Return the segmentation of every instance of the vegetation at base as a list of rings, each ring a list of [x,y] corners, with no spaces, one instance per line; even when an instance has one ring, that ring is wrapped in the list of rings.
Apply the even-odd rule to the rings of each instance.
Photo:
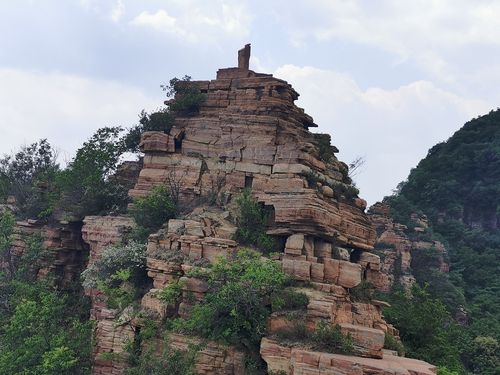
[[[277,250],[277,246],[276,240],[273,237],[266,234],[266,232],[270,219],[269,215],[265,210],[251,195],[250,190],[246,189],[235,199],[239,210],[239,216],[236,220],[237,228],[234,239],[243,245],[254,246],[266,254]]]
[[[7,274],[0,274],[0,375],[15,375],[90,374],[91,335],[92,323],[88,320],[89,300],[77,293],[65,293],[55,290],[50,280],[39,281],[35,278],[38,259],[43,253],[39,236],[24,239],[29,243],[28,252],[11,268],[12,272]],[[11,245],[10,237],[14,223],[12,214],[5,212],[0,218],[0,254],[5,258]]]
[[[99,259],[95,262],[89,265],[87,269],[82,273],[82,284],[84,288],[96,288],[102,291],[107,297],[107,303],[109,307],[122,310],[139,298],[147,282],[146,271],[146,266],[145,245],[134,242],[130,242],[127,244],[122,244],[112,245],[106,248]]]
[[[455,322],[443,303],[439,300],[431,297],[427,290],[415,285],[412,290],[410,296],[401,290],[396,291],[389,296],[388,301],[391,306],[383,309],[385,318],[399,330],[401,339],[404,345],[406,354],[409,357],[422,359],[436,365],[441,365],[464,374],[464,367],[460,359],[463,352],[463,344],[467,338],[460,326]]]
[[[185,319],[179,318],[173,321],[172,327],[176,330],[197,335],[201,337],[237,346],[255,352],[266,329],[266,322],[271,312],[270,297],[282,291],[286,286],[288,278],[282,271],[279,263],[266,258],[262,258],[260,254],[251,250],[241,250],[234,259],[221,258],[209,269],[202,273],[198,273],[197,277],[204,277],[208,284],[209,289],[202,302],[194,305],[189,318]]]

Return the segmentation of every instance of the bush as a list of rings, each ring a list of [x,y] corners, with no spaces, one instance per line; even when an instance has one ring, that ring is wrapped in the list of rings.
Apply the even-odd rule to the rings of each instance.
[[[305,293],[287,289],[273,294],[271,297],[271,304],[273,312],[286,310],[298,310],[296,309],[305,310],[309,302],[309,299]]]
[[[182,79],[174,78],[170,80],[168,85],[161,85],[162,89],[167,92],[167,97],[172,97],[174,98],[169,105],[169,108],[173,113],[181,115],[193,115],[198,112],[201,105],[206,98],[206,94],[201,93],[199,87],[195,84],[191,83],[191,77],[186,75]]]
[[[164,288],[159,292],[158,297],[159,299],[168,304],[173,304],[173,305],[177,304],[180,300],[182,296],[182,289],[184,285],[181,281],[177,280],[170,283]]]
[[[99,288],[108,298],[108,305],[112,308],[116,308],[123,309],[131,303],[139,296],[140,288],[146,281],[146,265],[145,246],[131,241],[129,244],[112,245],[104,250],[100,258],[86,269],[82,274],[82,284],[84,288]]]
[[[169,189],[165,185],[161,185],[154,188],[148,196],[135,199],[131,214],[138,226],[145,228],[150,233],[157,230],[166,222],[170,219],[176,217],[177,209],[172,199]]]
[[[415,285],[412,289],[412,295],[408,296],[402,290],[391,295],[389,299],[391,306],[384,309],[384,315],[389,323],[393,324],[399,331],[401,339],[406,349],[406,354],[411,357],[418,358],[437,365],[443,365],[453,370],[462,371],[463,368],[460,359],[463,337],[460,329],[453,321],[444,304],[440,301],[431,297],[427,291]]]
[[[312,341],[314,350],[325,351],[335,353],[349,354],[353,352],[354,348],[351,336],[349,335],[345,335],[341,332],[340,325],[333,326],[330,324],[323,321],[320,321],[316,327],[315,331],[312,333],[311,340]]]
[[[230,261],[221,257],[212,267],[199,275],[200,278],[204,274],[209,286],[209,290],[201,303],[194,305],[191,315],[188,319],[177,319],[173,325],[175,329],[195,334],[210,339],[254,350],[258,347],[260,340],[265,333],[267,319],[270,315],[269,296],[283,289],[288,278],[282,271],[279,263],[265,258],[261,258],[259,253],[249,250],[241,250],[235,259]]]
[[[341,332],[341,328],[337,325],[333,326],[329,323],[322,320],[318,323],[314,331],[310,332],[307,328],[304,321],[301,317],[294,316],[292,319],[292,325],[277,331],[276,336],[279,341],[285,345],[294,346],[299,342],[302,345],[314,350],[333,353],[349,354],[353,352],[354,348],[352,339],[350,335],[345,335]]]
[[[335,153],[339,151],[333,146],[331,144],[331,137],[329,134],[315,133],[313,135],[318,147],[318,157],[321,161],[330,162],[335,159]]]
[[[91,337],[92,323],[87,320],[88,306],[79,305],[79,301],[55,291],[51,285],[45,282],[16,280],[6,285],[0,285],[0,295],[7,299],[10,310],[6,312],[0,308],[0,374],[42,374],[81,375],[90,373]]]
[[[351,298],[352,301],[359,302],[370,302],[373,297],[374,292],[374,288],[373,285],[365,280],[363,280],[359,285],[353,288],[349,289],[349,294]]]
[[[274,238],[266,234],[267,227],[269,222],[269,216],[263,208],[253,199],[249,190],[246,189],[235,199],[239,209],[239,216],[236,221],[237,226],[237,230],[235,234],[235,240],[244,245],[254,246],[267,254],[276,250],[277,244]]]
[[[151,113],[150,114],[143,110],[140,114],[139,124],[130,128],[128,132],[123,139],[127,150],[131,152],[138,152],[142,134],[147,131],[161,131],[168,134],[174,124],[174,117],[168,109],[164,108]]]
[[[45,138],[28,146],[23,146],[15,155],[5,156],[0,160],[0,202],[4,202],[10,194],[16,199],[16,205],[18,209],[18,215],[23,218],[44,218],[50,215],[53,209],[58,196],[58,190],[55,184],[56,177],[59,172],[59,167],[56,162],[57,153],[52,148]]]
[[[384,348],[386,349],[393,350],[397,352],[399,356],[404,356],[405,352],[405,349],[402,343],[397,339],[393,336],[387,333],[385,335],[384,344]]]
[[[164,342],[165,348],[160,356],[156,355],[152,349],[139,356],[138,363],[134,366],[125,370],[125,375],[142,375],[146,374],[157,375],[195,375],[195,357],[199,347],[191,345],[187,350],[181,350],[173,349],[168,346],[168,341]]]

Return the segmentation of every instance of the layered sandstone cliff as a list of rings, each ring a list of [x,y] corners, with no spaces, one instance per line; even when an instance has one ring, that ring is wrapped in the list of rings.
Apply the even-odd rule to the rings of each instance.
[[[147,251],[147,271],[152,285],[140,302],[142,312],[159,322],[172,317],[188,317],[192,305],[202,300],[208,288],[205,281],[188,273],[193,266],[207,267],[220,256],[231,257],[241,246],[232,238],[236,230],[234,198],[245,189],[272,215],[268,234],[274,236],[280,245],[274,258],[281,262],[283,271],[297,280],[310,303],[298,318],[311,330],[320,322],[338,326],[353,338],[355,352],[349,356],[317,352],[279,342],[274,335],[279,329],[294,324],[288,317],[275,313],[269,321],[267,337],[262,340],[260,352],[270,371],[282,371],[289,374],[435,374],[434,367],[423,362],[400,358],[383,351],[385,333],[397,336],[397,331],[383,320],[379,301],[357,301],[350,294],[361,282],[382,279],[380,257],[373,252],[376,234],[364,210],[367,203],[353,195],[346,165],[331,155],[325,158],[320,138],[307,130],[315,125],[312,119],[293,103],[299,96],[289,84],[270,75],[256,73],[248,69],[244,51],[240,68],[219,69],[216,80],[191,82],[207,96],[196,116],[178,116],[170,133],[148,132],[142,136],[141,149],[144,153],[144,163],[135,187],[129,192],[132,197],[146,196],[156,185],[167,185],[177,196],[184,216],[168,222],[158,233],[149,236]],[[126,343],[138,335],[142,322],[123,311],[109,309],[100,291],[88,290],[93,302],[92,317],[97,321],[94,374],[122,374],[127,365],[123,358],[103,355],[124,353]],[[134,224],[127,217],[91,217],[84,220],[83,237],[90,247],[90,262],[97,260],[105,246],[121,241],[124,233]],[[196,356],[196,373],[201,374],[245,374],[243,354],[236,348],[209,342]],[[171,306],[159,300],[158,294],[161,289],[178,280],[182,281],[182,299]],[[198,339],[172,333],[168,345],[181,348]],[[153,337],[146,345],[161,348],[165,343],[161,337]]]

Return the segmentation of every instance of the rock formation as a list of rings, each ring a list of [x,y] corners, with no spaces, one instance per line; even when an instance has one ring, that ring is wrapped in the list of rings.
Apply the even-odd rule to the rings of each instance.
[[[382,279],[380,257],[372,251],[377,236],[365,212],[366,202],[357,197],[347,174],[347,166],[335,157],[336,147],[325,144],[326,135],[315,135],[308,130],[315,125],[312,118],[294,104],[299,95],[288,83],[267,74],[256,73],[248,69],[250,45],[238,52],[238,68],[219,69],[216,80],[191,82],[207,97],[195,115],[178,115],[170,133],[144,132],[140,147],[144,154],[143,166],[135,186],[129,193],[131,197],[145,196],[157,185],[168,185],[185,213],[181,218],[169,221],[159,232],[149,237],[147,251],[147,271],[153,285],[141,300],[142,309],[158,321],[170,317],[188,317],[192,305],[203,298],[208,289],[205,282],[187,273],[194,266],[207,266],[219,256],[232,256],[240,246],[233,238],[236,228],[232,219],[238,215],[232,199],[246,189],[270,214],[269,234],[280,242],[275,258],[281,262],[283,271],[302,284],[310,302],[300,318],[310,330],[320,322],[340,326],[342,331],[350,334],[354,342],[355,354],[348,356],[310,351],[278,342],[273,334],[294,322],[275,312],[268,323],[268,337],[263,339],[260,352],[270,371],[283,371],[288,374],[435,374],[435,367],[422,362],[398,357],[383,351],[385,333],[398,336],[397,331],[384,321],[378,301],[356,301],[350,292],[364,281]],[[103,295],[98,290],[87,290],[93,301],[92,318],[97,320],[94,374],[121,374],[126,366],[124,359],[105,357],[102,353],[123,354],[126,340],[132,340],[141,328],[141,322],[121,312],[107,308]],[[82,230],[84,241],[90,245],[90,263],[98,259],[105,246],[119,241],[133,223],[127,217],[87,217]],[[209,342],[196,356],[196,373],[201,374],[244,374],[243,355],[237,349]],[[158,299],[158,291],[176,280],[182,280],[182,298],[178,304],[166,304]],[[168,344],[179,349],[198,339],[172,333]],[[146,344],[160,349],[164,343],[160,337],[154,337]]]
[[[378,202],[369,209],[368,214],[377,232],[377,238],[374,252],[380,257],[381,261],[380,272],[375,274],[369,273],[367,278],[375,287],[384,292],[388,292],[396,281],[399,283],[408,291],[416,280],[411,272],[411,267],[412,255],[418,255],[418,252],[422,252],[431,250],[438,254],[438,260],[439,264],[438,268],[440,272],[449,272],[449,265],[445,260],[447,256],[447,250],[441,242],[434,240],[424,240],[421,235],[425,233],[428,228],[427,218],[423,215],[412,214],[411,221],[416,225],[410,230],[405,225],[394,222],[390,213],[390,208],[387,204]]]
[[[34,277],[39,279],[48,277],[52,278],[57,286],[62,289],[74,289],[80,287],[76,284],[79,280],[79,276],[85,267],[86,260],[88,256],[88,246],[83,240],[81,236],[81,223],[60,221],[55,223],[47,224],[43,222],[34,220],[16,222],[13,232],[12,245],[10,257],[12,264],[10,265],[4,264],[0,265],[0,269],[8,270],[11,267],[15,268],[24,256],[28,256],[29,248],[29,239],[39,238],[42,252],[36,264],[29,264],[32,268],[31,272],[35,272]]]

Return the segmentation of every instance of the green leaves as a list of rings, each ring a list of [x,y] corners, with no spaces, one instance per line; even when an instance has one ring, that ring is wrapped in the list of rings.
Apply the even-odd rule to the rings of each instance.
[[[69,214],[78,217],[87,215],[108,213],[112,211],[117,212],[125,208],[128,201],[126,188],[109,177],[115,172],[120,157],[125,151],[125,145],[120,135],[123,129],[119,127],[106,127],[97,130],[88,141],[84,143],[66,169],[58,175],[58,184],[62,191],[62,198],[60,204]]]
[[[209,291],[205,296],[203,302],[195,305],[192,310],[191,317],[187,319],[177,319],[173,324],[176,329],[196,334],[206,338],[252,349],[258,345],[266,329],[266,322],[270,312],[270,296],[282,290],[289,278],[281,271],[279,263],[262,257],[257,252],[249,250],[241,250],[235,259],[220,258],[214,266],[203,274],[198,273],[198,277],[204,277],[209,286]]]
[[[177,212],[177,208],[171,196],[169,189],[165,185],[155,186],[149,195],[135,199],[133,207],[130,212],[136,223],[140,226],[146,229],[151,233],[158,229],[166,222],[170,219],[175,217]]]
[[[461,345],[464,338],[458,326],[453,321],[444,304],[438,300],[431,297],[427,290],[414,285],[412,295],[408,296],[402,291],[394,293],[389,300],[391,307],[384,309],[384,317],[400,331],[400,337],[406,348],[408,356],[425,360],[434,364],[447,366],[448,368],[461,371],[463,369],[460,359]]]
[[[239,216],[237,219],[237,230],[235,234],[235,240],[244,245],[254,246],[267,254],[277,250],[277,244],[273,237],[266,234],[267,227],[269,220],[269,214],[253,199],[249,190],[246,189],[235,199],[239,209]]]
[[[79,316],[70,308],[75,301],[53,290],[46,284],[42,282],[32,282],[28,284],[23,281],[16,281],[10,283],[10,288],[1,290],[8,294],[10,304],[13,309],[11,313],[3,316],[0,331],[0,375],[18,375],[88,374],[90,367],[90,336],[92,325],[89,321],[81,322]]]

